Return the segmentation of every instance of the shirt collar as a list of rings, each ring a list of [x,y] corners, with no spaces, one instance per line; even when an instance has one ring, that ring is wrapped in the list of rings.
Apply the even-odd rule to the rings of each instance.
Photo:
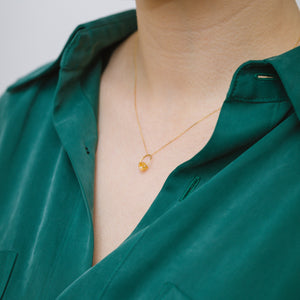
[[[298,119],[300,120],[300,68],[297,63],[300,62],[300,46],[298,46],[290,50],[279,55],[271,57],[265,59],[265,61],[269,63],[273,66],[277,73],[291,102],[293,106]]]
[[[89,65],[95,57],[101,55],[101,51],[108,47],[125,39],[130,34],[137,30],[137,26],[136,9],[126,11],[108,16],[85,24],[79,25],[74,31],[70,37],[60,57],[60,68],[65,69],[72,70],[80,68],[82,69]],[[236,72],[250,64],[272,65],[278,75],[289,98],[295,110],[298,119],[300,119],[300,68],[297,63],[300,59],[300,46],[278,55],[260,60],[249,60],[240,65],[238,69],[233,76],[233,80],[236,80]]]
[[[120,42],[137,29],[136,10],[129,10],[123,12],[108,16],[85,24],[79,25],[72,34],[67,43],[66,47],[64,48],[60,63],[60,68],[68,70],[72,70],[85,67],[91,63],[95,58],[101,56],[101,51],[108,47]]]
[[[98,57],[101,56],[101,52],[106,48],[120,42],[133,32],[137,30],[137,22],[136,9],[125,11],[89,22],[77,26],[68,39],[63,49],[57,59],[39,68],[33,72],[21,78],[7,88],[11,91],[19,88],[28,83],[57,69],[66,70],[83,70]],[[297,63],[300,59],[300,46],[278,55],[260,60],[250,60],[240,65],[239,70],[250,63],[259,63],[272,65],[277,73],[290,100],[295,110],[298,119],[300,119],[300,69]],[[236,79],[235,73],[232,80]],[[97,105],[93,105],[95,108]]]

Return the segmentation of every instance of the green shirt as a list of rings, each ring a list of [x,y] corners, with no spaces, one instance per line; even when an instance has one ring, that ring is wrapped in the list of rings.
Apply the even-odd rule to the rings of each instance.
[[[93,267],[93,201],[95,156],[97,141],[99,79],[114,48],[137,29],[136,10],[129,10],[80,25],[72,33],[58,58],[27,75],[9,86],[0,99],[0,299],[73,300],[93,299],[114,300],[172,300],[299,299],[300,295],[300,68],[300,46],[279,55],[260,60],[249,60],[240,65],[234,73],[213,134],[205,146],[192,158],[177,166],[167,177],[158,195],[131,234],[113,251]],[[274,78],[258,78],[257,74],[267,74]]]

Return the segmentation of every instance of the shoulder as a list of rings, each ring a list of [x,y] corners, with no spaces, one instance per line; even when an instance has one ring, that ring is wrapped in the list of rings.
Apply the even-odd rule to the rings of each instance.
[[[51,117],[50,111],[56,111],[56,108],[60,107],[62,102],[67,103],[66,99],[76,99],[80,96],[87,98],[94,109],[96,107],[97,91],[101,69],[102,59],[106,48],[117,43],[133,32],[136,28],[136,10],[128,10],[85,23],[79,25],[74,29],[57,58],[33,70],[29,73],[21,77],[7,87],[5,91],[0,97],[0,113],[1,131],[13,128],[16,121],[23,119],[28,121],[27,115],[33,117],[33,112],[39,115]]]

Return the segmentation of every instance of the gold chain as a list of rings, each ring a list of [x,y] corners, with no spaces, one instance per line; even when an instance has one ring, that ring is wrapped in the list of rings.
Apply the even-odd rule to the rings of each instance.
[[[145,171],[148,169],[148,165],[143,161],[147,156],[151,160],[153,155],[155,154],[180,137],[190,129],[194,126],[214,113],[220,110],[222,106],[213,111],[193,124],[185,130],[180,134],[151,154],[148,152],[145,141],[143,136],[141,127],[137,111],[136,104],[136,87],[137,75],[136,58],[136,54],[138,37],[136,37],[136,41],[134,53],[134,63],[135,73],[134,92],[135,108],[136,116],[141,136],[144,146],[146,153],[147,154],[143,156],[138,165],[139,170],[141,171]],[[300,37],[299,37],[294,47],[295,48],[298,44],[300,41]]]

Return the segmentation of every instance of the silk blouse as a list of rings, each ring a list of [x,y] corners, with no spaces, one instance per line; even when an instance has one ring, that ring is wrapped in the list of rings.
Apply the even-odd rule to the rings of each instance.
[[[0,298],[6,300],[34,299],[45,300],[188,300],[251,300],[300,299],[300,72],[300,46],[279,55],[259,60],[246,60],[234,72],[213,133],[206,145],[191,158],[174,168],[165,181],[158,195],[131,234],[112,252],[93,266],[93,203],[95,156],[98,137],[97,127],[98,121],[99,80],[114,48],[137,29],[136,10],[128,10],[79,25],[70,36],[58,57],[12,83],[0,97]]]

